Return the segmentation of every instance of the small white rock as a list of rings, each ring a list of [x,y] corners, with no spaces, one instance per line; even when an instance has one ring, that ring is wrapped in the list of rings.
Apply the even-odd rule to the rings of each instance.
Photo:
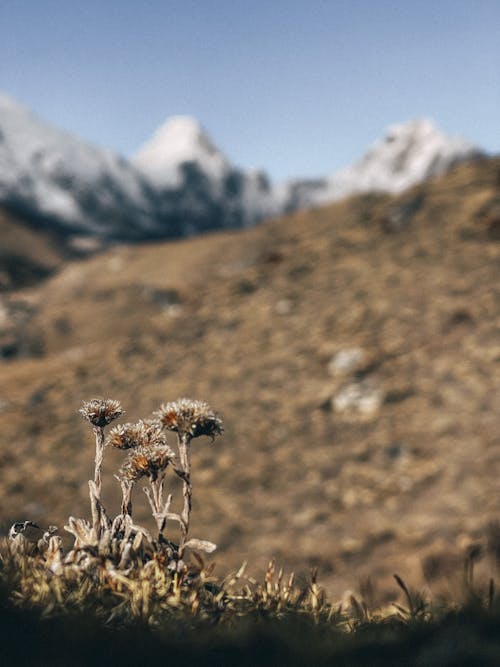
[[[349,348],[344,348],[338,351],[332,358],[328,364],[328,372],[333,376],[345,375],[357,369],[365,361],[365,353],[360,347],[353,347]]]
[[[332,406],[335,412],[349,414],[363,418],[372,418],[376,416],[382,406],[384,399],[384,392],[371,378],[367,378],[359,382],[353,382],[346,385],[340,389],[338,393],[333,396],[332,401]]]

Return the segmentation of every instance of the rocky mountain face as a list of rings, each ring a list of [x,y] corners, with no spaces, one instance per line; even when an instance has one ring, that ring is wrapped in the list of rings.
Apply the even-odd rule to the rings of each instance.
[[[21,105],[4,95],[0,95],[0,206],[10,213],[34,221],[38,227],[56,228],[68,246],[82,248],[82,237],[123,241],[186,236],[213,229],[244,227],[286,211],[333,201],[353,193],[371,191],[398,192],[419,181],[441,173],[454,163],[474,156],[478,151],[470,143],[445,137],[428,121],[416,121],[392,128],[387,136],[370,150],[361,161],[329,178],[275,185],[261,172],[248,172],[234,166],[213,143],[196,121],[188,117],[174,117],[162,125],[129,162],[112,152],[88,144],[43,122]]]

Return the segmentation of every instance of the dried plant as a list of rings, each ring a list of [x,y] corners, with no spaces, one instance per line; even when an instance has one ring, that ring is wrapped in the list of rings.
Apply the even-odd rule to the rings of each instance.
[[[183,488],[184,506],[180,516],[181,538],[179,546],[179,558],[182,558],[185,548],[190,545],[187,540],[192,502],[191,464],[190,459],[190,445],[192,439],[204,435],[211,437],[213,441],[216,436],[222,434],[222,420],[210,407],[207,403],[184,398],[162,405],[156,415],[165,429],[176,432],[181,467],[174,470],[182,480]]]
[[[108,425],[124,413],[119,401],[111,399],[93,399],[87,402],[84,402],[82,407],[79,411],[82,416],[91,424],[95,435],[96,450],[95,457],[95,469],[94,480],[89,482],[93,527],[97,537],[99,537],[101,530],[107,526],[107,522],[105,512],[101,500],[101,493],[102,487],[101,472],[104,453],[104,427]]]
[[[95,436],[96,447],[94,480],[89,480],[92,523],[71,517],[65,529],[75,536],[75,546],[67,557],[72,562],[87,563],[89,550],[102,556],[112,557],[120,567],[125,566],[133,557],[149,558],[151,554],[160,554],[172,571],[183,572],[187,569],[184,558],[186,547],[211,553],[217,546],[211,542],[188,537],[192,498],[190,444],[192,439],[205,434],[213,439],[222,432],[222,421],[206,402],[184,399],[162,405],[153,418],[114,426],[104,439],[104,428],[124,413],[119,401],[109,399],[93,399],[83,404],[80,413],[92,426]],[[106,446],[129,452],[116,476],[122,491],[121,512],[114,520],[110,520],[102,502],[102,489],[101,470]],[[143,478],[150,484],[144,487],[158,531],[156,539],[145,529],[133,523],[133,493],[136,486]],[[183,508],[180,514],[171,511],[172,494],[165,495],[166,474],[169,467],[183,482]],[[175,522],[180,532],[179,541],[164,535],[167,521]],[[167,443],[167,431],[175,431],[177,435],[178,458]]]
[[[281,615],[302,608],[310,610],[317,620],[332,612],[314,576],[304,589],[295,588],[293,575],[284,580],[282,570],[276,576],[273,562],[269,567],[262,587],[249,579],[241,591],[234,593],[234,587],[244,580],[244,568],[219,583],[212,576],[212,567],[206,566],[199,552],[211,552],[217,547],[212,542],[188,536],[192,503],[192,491],[190,448],[193,439],[205,435],[213,439],[222,433],[222,420],[205,402],[182,399],[163,405],[152,419],[114,426],[104,440],[104,428],[123,413],[120,402],[112,400],[94,399],[85,403],[80,412],[93,428],[96,440],[95,477],[89,482],[92,520],[70,517],[63,528],[74,537],[73,546],[65,552],[55,526],[44,531],[31,521],[18,522],[11,528],[6,561],[11,569],[8,576],[17,583],[17,599],[36,606],[48,604],[66,609],[94,607],[104,589],[114,600],[112,617],[144,618],[150,622],[159,615],[175,613],[204,614],[218,618],[237,616],[252,607],[266,613]],[[102,502],[101,469],[106,445],[126,452],[125,459],[116,476],[122,488],[122,501],[119,515],[110,520]],[[157,528],[156,535],[133,521],[133,491],[142,480],[148,484],[144,487]],[[169,470],[183,481],[183,504],[180,514],[171,511],[172,495],[166,493]],[[167,434],[173,431],[177,436],[177,455],[167,443]],[[179,537],[165,533],[168,521],[176,523]],[[186,549],[191,549],[194,561],[186,562]],[[34,541],[29,537],[32,531],[37,536]]]

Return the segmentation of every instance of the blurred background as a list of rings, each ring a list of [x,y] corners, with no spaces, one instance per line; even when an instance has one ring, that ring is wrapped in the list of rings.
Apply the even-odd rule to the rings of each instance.
[[[16,519],[63,527],[67,517],[89,514],[87,480],[93,475],[93,434],[77,413],[82,401],[101,396],[120,399],[130,422],[148,416],[164,402],[185,396],[208,401],[224,418],[226,433],[213,444],[201,438],[193,443],[193,535],[215,541],[219,575],[247,560],[252,573],[262,572],[269,559],[303,574],[318,566],[321,580],[335,595],[362,587],[383,599],[393,571],[415,584],[448,585],[461,571],[464,554],[475,544],[485,572],[500,563],[498,402],[500,398],[500,168],[498,129],[500,101],[500,5],[496,1],[350,2],[138,2],[70,4],[54,0],[3,1],[0,11],[0,527],[4,532]],[[111,514],[119,512],[119,485],[113,477],[124,453],[107,451],[103,500]],[[136,518],[152,526],[145,498],[136,490]]]

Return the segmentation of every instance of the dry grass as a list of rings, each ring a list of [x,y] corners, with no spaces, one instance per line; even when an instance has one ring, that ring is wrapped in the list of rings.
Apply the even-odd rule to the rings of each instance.
[[[109,664],[110,645],[114,646],[112,664],[133,664],[138,660],[158,658],[164,650],[178,664],[270,664],[357,664],[391,664],[388,655],[399,664],[452,665],[466,652],[475,665],[492,664],[500,655],[500,643],[491,634],[499,619],[500,605],[492,578],[485,587],[474,579],[474,567],[482,555],[478,547],[469,550],[465,560],[459,598],[443,601],[427,592],[412,591],[400,576],[394,575],[400,598],[380,609],[374,605],[371,581],[365,581],[358,596],[351,594],[340,601],[329,600],[314,571],[301,585],[270,562],[262,582],[246,575],[246,565],[222,579],[215,576],[213,564],[207,564],[199,551],[213,552],[217,545],[190,536],[192,497],[190,441],[201,436],[217,437],[222,433],[222,419],[204,402],[183,399],[163,405],[153,418],[112,428],[105,440],[105,429],[124,412],[117,400],[92,399],[79,410],[94,432],[96,449],[94,479],[89,481],[91,521],[70,516],[64,528],[73,541],[65,545],[55,526],[42,530],[34,521],[15,522],[0,549],[0,629],[7,648],[3,655],[9,664],[67,664],[70,655],[72,664]],[[106,486],[101,474],[106,446],[128,451],[117,477],[123,493],[120,513],[111,520],[103,502]],[[157,529],[155,534],[133,521],[132,500],[140,481],[144,483]],[[179,514],[170,511],[172,496],[163,496],[173,476],[182,480],[183,506]],[[447,646],[447,634],[455,623],[466,630],[457,646]],[[42,641],[59,634],[62,639],[57,653]],[[176,452],[168,446],[165,431],[176,432]],[[28,651],[20,648],[27,632],[32,636]],[[480,635],[487,633],[489,645],[478,645]],[[497,545],[493,526],[490,548]],[[166,529],[172,522],[177,529]],[[20,626],[11,626],[17,618]]]
[[[16,522],[11,528],[4,547],[1,573],[4,582],[9,582],[12,599],[21,607],[39,609],[43,616],[88,610],[106,623],[126,624],[138,620],[153,626],[172,616],[222,623],[239,616],[256,612],[282,617],[292,612],[306,612],[316,620],[330,620],[341,612],[328,603],[314,576],[305,590],[295,587],[293,574],[285,580],[282,571],[276,573],[273,562],[268,567],[263,585],[249,579],[243,587],[245,565],[221,582],[212,576],[213,566],[206,566],[200,552],[213,552],[217,546],[210,541],[191,537],[190,530],[193,488],[191,481],[191,441],[201,436],[208,436],[213,440],[222,433],[222,420],[205,402],[182,399],[162,405],[151,419],[112,428],[105,441],[105,429],[124,414],[119,400],[94,399],[84,403],[80,413],[90,425],[95,436],[94,479],[89,481],[91,521],[70,516],[64,528],[74,541],[66,548],[55,526],[43,530],[33,521]],[[104,505],[102,467],[106,446],[129,451],[116,477],[122,489],[121,513],[111,520]],[[134,522],[132,499],[142,481],[156,525],[156,533]],[[183,506],[179,513],[171,512],[172,494],[164,495],[170,484],[170,471],[182,481]],[[168,446],[165,431],[176,432],[176,453]],[[235,585],[240,583],[241,589],[236,593]]]

